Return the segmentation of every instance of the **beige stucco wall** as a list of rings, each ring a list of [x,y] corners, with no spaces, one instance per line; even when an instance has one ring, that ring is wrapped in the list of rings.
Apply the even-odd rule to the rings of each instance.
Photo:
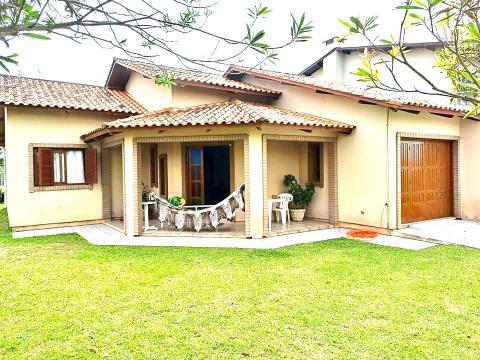
[[[317,77],[327,80],[333,80],[356,84],[358,79],[355,74],[359,67],[364,67],[362,63],[363,49],[359,51],[352,51],[347,54],[336,51],[326,57],[323,61],[323,67],[311,75]],[[452,90],[452,85],[450,81],[440,69],[434,67],[435,59],[435,52],[428,49],[416,48],[409,51],[406,55],[409,62],[421,73],[425,75],[441,89]],[[419,89],[430,90],[430,86],[408,68],[398,63],[395,68],[396,79],[406,88],[411,88],[413,81]],[[379,66],[380,79],[387,84],[394,85],[391,75],[385,67]],[[378,61],[385,56],[377,55],[373,61]],[[448,97],[443,100],[449,102]]]
[[[437,135],[460,136],[460,123],[464,121],[459,118],[447,118],[433,115],[423,112],[417,115],[401,111],[395,112],[390,111],[388,131],[388,163],[389,175],[388,179],[389,183],[390,225],[392,227],[396,226],[396,196],[397,184],[396,149],[396,141],[397,133],[414,133],[430,135]]]
[[[329,196],[328,190],[329,186],[328,157],[328,147],[326,143],[324,143],[323,152],[324,157],[323,161],[324,181],[323,187],[315,186],[315,193],[313,197],[312,202],[307,210],[306,215],[308,217],[325,220],[329,219]],[[302,183],[308,182],[308,143],[303,141],[300,145],[301,152],[300,155],[300,179]]]
[[[172,106],[172,90],[166,87],[157,85],[155,84],[154,79],[147,78],[133,71],[126,85],[125,90],[139,103],[149,111],[153,111]]]
[[[287,188],[283,183],[283,179],[286,174],[293,174],[302,185],[308,181],[308,142],[268,140],[267,143],[267,197],[271,197],[283,192],[287,192]],[[305,216],[320,219],[328,219],[329,215],[328,202],[328,166],[327,146],[324,147],[324,187],[315,186],[315,194]]]
[[[112,214],[112,218],[123,218],[123,175],[122,154],[122,150],[121,146],[117,146],[110,150],[111,162],[111,190],[112,194],[111,199]]]
[[[387,107],[363,104],[359,104],[356,100],[344,97],[317,93],[313,90],[280,84],[274,81],[259,79],[248,76],[244,80],[282,91],[282,95],[275,105],[301,111],[352,124],[357,127],[351,135],[338,134],[338,180],[339,218],[342,222],[394,229],[396,225],[396,133],[401,132],[458,136],[460,132],[460,119],[442,117],[422,112],[417,115],[401,111],[388,113]]]
[[[462,216],[463,218],[480,220],[480,188],[479,184],[480,174],[480,122],[471,120],[462,120],[460,129],[461,139],[461,162],[462,168],[461,175],[462,197]]]
[[[267,143],[267,167],[268,171],[267,178],[268,183],[267,187],[268,191],[267,196],[271,197],[287,191],[286,187],[283,183],[284,176],[288,174],[293,174],[300,182],[300,162],[301,156],[306,154],[301,154],[300,143],[291,141],[277,141],[269,140]]]
[[[141,157],[142,165],[141,182],[144,184],[149,187],[151,187],[151,172],[152,170],[150,164],[150,150],[148,145],[142,145],[141,148]]]
[[[185,107],[227,101],[237,98],[246,101],[268,102],[270,100],[262,97],[248,94],[227,92],[221,89],[217,89],[179,84],[171,89],[162,86],[156,85],[154,79],[147,78],[140,74],[132,72],[125,89],[134,99],[149,111],[153,111],[169,107]]]
[[[9,107],[7,111],[6,138],[6,157],[7,171],[6,175],[8,196],[8,207],[10,226],[15,227],[101,219],[102,213],[101,173],[99,168],[99,183],[94,185],[92,190],[74,190],[29,192],[28,144],[33,143],[83,144],[79,136],[97,127],[104,122],[113,120],[113,116],[103,115],[98,113],[34,108],[17,108]]]
[[[231,99],[231,95],[224,91],[205,88],[196,87],[188,86],[175,86],[173,89],[173,106],[178,107],[184,107],[204,104],[220,102],[227,101]]]

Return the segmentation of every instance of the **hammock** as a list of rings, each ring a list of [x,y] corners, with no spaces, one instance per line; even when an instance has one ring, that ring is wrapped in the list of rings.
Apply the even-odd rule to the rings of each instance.
[[[244,197],[245,187],[244,183],[225,199],[218,204],[197,210],[191,210],[175,206],[169,203],[164,199],[160,197],[154,192],[150,193],[150,199],[158,204],[158,214],[162,230],[165,222],[174,224],[177,230],[183,230],[184,228],[195,229],[198,233],[203,228],[209,226],[216,230],[222,218],[233,222],[236,209],[245,210],[245,202]]]

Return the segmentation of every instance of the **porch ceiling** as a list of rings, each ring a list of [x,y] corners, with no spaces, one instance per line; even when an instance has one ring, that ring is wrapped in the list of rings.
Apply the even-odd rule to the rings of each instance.
[[[82,136],[83,140],[87,142],[132,128],[157,128],[187,126],[223,125],[262,124],[287,125],[294,126],[326,128],[349,133],[356,127],[349,124],[328,119],[313,115],[263,104],[242,101],[235,99],[231,101],[183,108],[166,108],[161,110],[106,123],[102,126]]]

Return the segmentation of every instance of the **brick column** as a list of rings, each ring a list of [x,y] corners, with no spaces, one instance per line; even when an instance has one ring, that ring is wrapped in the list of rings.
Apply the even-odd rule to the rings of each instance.
[[[337,145],[337,141],[327,143],[328,159],[328,186],[329,208],[329,223],[335,226],[338,226],[339,220],[338,195],[338,162]]]
[[[112,215],[111,204],[111,153],[109,149],[101,149],[101,157],[102,191],[102,219],[111,219]]]
[[[249,159],[248,163],[250,176],[249,177],[250,182],[249,191],[250,234],[252,238],[262,238],[264,235],[264,213],[263,174],[263,144],[262,135],[255,129],[249,134],[248,149]]]
[[[452,146],[452,157],[453,179],[453,211],[455,218],[460,219],[462,218],[462,206],[461,183],[461,171],[460,140],[456,141],[453,141]]]
[[[136,207],[138,203],[137,196],[137,185],[138,181],[136,178],[136,151],[134,155],[134,143],[132,137],[126,137],[124,140],[124,166],[123,170],[124,174],[125,190],[125,217],[126,233],[128,237],[138,235],[138,224]]]

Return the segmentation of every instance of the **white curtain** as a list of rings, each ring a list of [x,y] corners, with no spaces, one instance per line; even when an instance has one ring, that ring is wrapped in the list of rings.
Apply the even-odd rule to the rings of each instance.
[[[54,182],[57,183],[63,182],[66,180],[62,177],[64,176],[62,169],[64,169],[64,162],[63,153],[55,152],[54,153]]]
[[[67,184],[81,184],[85,183],[84,164],[84,154],[82,150],[69,150],[66,152],[67,164]]]

